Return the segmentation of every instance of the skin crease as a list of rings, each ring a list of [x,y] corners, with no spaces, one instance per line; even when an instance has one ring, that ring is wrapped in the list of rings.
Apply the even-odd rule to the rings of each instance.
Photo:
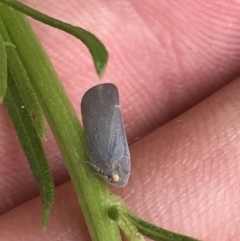
[[[228,241],[239,240],[240,204],[239,178],[240,168],[239,160],[240,108],[239,90],[240,86],[240,79],[233,81],[240,73],[240,3],[236,1],[213,0],[205,1],[175,0],[165,1],[107,1],[64,1],[39,1],[29,0],[23,2],[52,16],[82,27],[93,32],[102,40],[109,50],[110,56],[108,67],[102,81],[116,83],[119,88],[123,114],[127,134],[130,140],[149,134],[130,145],[132,160],[132,172],[128,185],[122,189],[113,189],[114,192],[122,196],[131,210],[141,217],[164,228],[208,241],[215,240]],[[43,231],[41,225],[41,204],[37,188],[4,107],[0,105],[0,133],[1,137],[0,156],[0,213],[1,241],[40,240],[90,240],[75,194],[56,145],[48,129],[47,140],[44,145],[56,183],[56,198],[47,230]],[[89,88],[99,82],[93,67],[92,61],[86,48],[73,37],[31,20],[32,25],[48,53],[80,118],[79,102],[84,92]]]

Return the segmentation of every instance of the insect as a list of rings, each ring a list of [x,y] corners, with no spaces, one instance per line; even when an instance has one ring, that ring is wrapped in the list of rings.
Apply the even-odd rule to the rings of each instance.
[[[105,83],[93,87],[86,92],[83,97],[81,103],[81,108],[86,147],[87,153],[90,160],[90,165],[94,167],[98,172],[99,175],[105,179],[111,184],[117,187],[122,187],[126,185],[128,181],[131,167],[130,162],[130,155],[126,136],[122,118],[121,110],[119,104],[119,95],[117,87],[113,84],[109,83]]]

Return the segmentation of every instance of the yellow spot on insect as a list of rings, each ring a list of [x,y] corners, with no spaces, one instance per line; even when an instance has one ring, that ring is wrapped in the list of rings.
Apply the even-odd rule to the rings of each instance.
[[[115,184],[116,183],[120,181],[120,178],[118,174],[113,174],[112,176],[112,180]]]

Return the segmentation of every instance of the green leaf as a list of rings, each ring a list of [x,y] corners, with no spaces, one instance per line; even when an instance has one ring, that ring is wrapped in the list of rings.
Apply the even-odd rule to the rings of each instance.
[[[7,47],[8,62],[8,66],[13,77],[16,85],[19,91],[24,102],[24,105],[27,109],[28,110],[34,124],[40,137],[45,137],[45,131],[44,118],[42,110],[36,95],[33,89],[24,67],[19,56],[16,48],[14,47]],[[1,32],[4,39],[7,43],[11,43],[11,39],[5,27],[3,22],[0,17],[0,32]],[[13,43],[12,46],[14,46]]]
[[[0,0],[0,2],[1,2],[17,10],[41,22],[64,31],[74,36],[79,39],[86,45],[90,52],[94,61],[95,68],[97,72],[100,77],[104,74],[108,59],[108,53],[104,45],[91,33],[83,29],[84,28],[77,27],[53,18],[41,13],[41,12],[35,10],[17,1],[13,0]]]
[[[43,203],[43,226],[46,227],[50,209],[51,209],[53,203],[54,197],[54,186],[52,177],[49,168],[41,142],[33,125],[30,117],[24,105],[23,101],[10,72],[8,72],[8,88],[4,103],[8,113],[10,116],[16,131],[25,154],[27,157],[30,166],[36,180],[40,189],[41,196]]]
[[[123,215],[129,219],[132,223],[138,230],[140,233],[148,237],[153,240],[160,241],[201,241],[187,236],[172,232],[161,228],[147,222],[141,219],[140,219],[129,212],[127,211],[123,211]]]
[[[7,54],[5,44],[1,34],[0,35],[0,103],[2,102],[6,94],[7,88]]]
[[[134,240],[138,240],[139,236],[139,232],[144,235],[153,240],[160,241],[201,241],[196,239],[183,235],[166,230],[149,223],[141,219],[140,219],[133,214],[123,205],[113,205],[108,208],[108,216],[113,220],[118,222],[121,228],[131,241],[134,237]]]

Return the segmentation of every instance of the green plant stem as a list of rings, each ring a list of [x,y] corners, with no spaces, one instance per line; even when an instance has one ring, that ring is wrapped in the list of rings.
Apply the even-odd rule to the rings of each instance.
[[[6,94],[7,86],[7,54],[6,47],[2,36],[0,33],[0,103],[2,102]]]
[[[93,170],[87,165],[82,163],[87,160],[83,140],[83,133],[79,121],[67,96],[50,62],[38,41],[30,26],[24,17],[16,11],[6,6],[2,5],[0,8],[0,15],[4,23],[13,43],[16,47],[21,60],[24,65],[32,85],[37,95],[45,115],[57,142],[72,180],[88,226],[92,239],[96,241],[121,240],[117,224],[108,218],[106,210],[109,202],[108,197],[111,199],[109,191],[104,181],[92,175]]]

